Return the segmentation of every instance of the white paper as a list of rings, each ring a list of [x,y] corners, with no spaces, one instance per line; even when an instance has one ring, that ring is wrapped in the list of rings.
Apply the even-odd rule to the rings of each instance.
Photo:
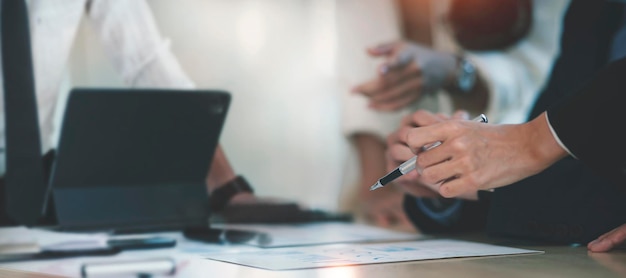
[[[36,245],[42,250],[60,250],[81,249],[85,249],[103,247],[106,245],[107,235],[103,233],[94,234],[82,233],[77,233],[59,232],[35,228],[28,228],[22,226],[18,227],[0,228],[0,245],[17,244],[31,242]]]
[[[28,229],[24,227],[9,227],[7,228],[0,228],[0,255],[25,254],[35,253],[41,251],[39,246],[36,238],[31,235],[27,233]]]
[[[0,228],[0,245],[20,244],[29,243],[36,243],[37,239],[31,234],[29,232],[28,228],[21,226],[16,227],[8,227]]]
[[[261,232],[270,237],[265,240],[253,240],[247,243],[248,244],[265,248],[274,247],[300,246],[339,243],[370,242],[395,241],[415,240],[425,237],[416,233],[399,232],[363,224],[339,222],[322,222],[318,223],[292,224],[265,224],[261,225],[253,224],[232,224],[212,225],[213,228],[221,228]]]
[[[425,240],[405,242],[362,244],[336,245],[280,248],[276,249],[266,249],[255,251],[248,251],[235,254],[217,254],[207,255],[208,259],[272,270],[287,270],[313,268],[396,262],[452,258],[543,253],[543,251],[530,250],[448,239],[435,239],[433,240]]]
[[[147,259],[153,259],[172,258],[176,263],[177,270],[175,277],[194,277],[199,275],[193,271],[203,267],[193,268],[189,267],[193,261],[200,261],[208,254],[236,252],[259,250],[258,247],[243,245],[231,245],[209,244],[198,241],[186,240],[181,232],[166,232],[161,233],[118,235],[112,236],[109,238],[120,239],[126,239],[150,236],[158,236],[172,238],[177,240],[176,246],[171,248],[164,248],[126,251],[114,255],[75,257],[62,259],[46,260],[23,261],[4,263],[0,264],[1,268],[43,273],[65,277],[81,277],[81,267],[86,264],[97,263],[122,263],[128,261]],[[173,277],[171,276],[156,276],[159,277]],[[113,277],[120,277],[120,274]],[[51,235],[55,237],[56,233]]]

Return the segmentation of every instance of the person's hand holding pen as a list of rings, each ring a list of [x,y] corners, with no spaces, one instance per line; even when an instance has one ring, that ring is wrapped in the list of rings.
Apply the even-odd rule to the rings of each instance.
[[[361,94],[369,98],[371,108],[383,111],[391,111],[400,109],[419,100],[422,95],[438,90],[448,83],[452,83],[457,69],[457,59],[453,54],[436,51],[418,44],[403,41],[399,41],[380,45],[366,50],[371,57],[381,57],[385,59],[380,66],[376,77],[353,88],[353,92]]]
[[[414,129],[423,125],[428,125],[438,123],[442,123],[449,120],[468,120],[470,115],[465,111],[457,111],[452,117],[440,114],[434,114],[424,110],[420,110],[404,118],[400,128],[389,136],[387,142],[388,146],[387,157],[387,167],[388,171],[394,171],[400,165],[413,158],[417,154],[423,154],[423,146],[416,149],[407,145],[407,135]],[[434,198],[440,197],[439,189],[441,184],[441,181],[433,182],[425,179],[417,173],[421,170],[418,164],[416,169],[396,178],[393,183],[399,186],[405,191],[410,194],[417,197]],[[478,197],[477,190],[464,193],[456,197],[469,200],[477,200]]]
[[[529,122],[518,124],[483,124],[471,121],[451,120],[442,121],[438,116],[423,110],[413,114],[414,125],[419,127],[400,130],[398,143],[410,148],[417,156],[416,167],[419,171],[419,179],[427,184],[439,184],[438,191],[443,197],[455,197],[473,193],[479,190],[488,190],[507,185],[540,172],[568,154],[555,139],[550,129],[545,112]],[[422,147],[433,142],[442,142],[438,147],[419,153]]]

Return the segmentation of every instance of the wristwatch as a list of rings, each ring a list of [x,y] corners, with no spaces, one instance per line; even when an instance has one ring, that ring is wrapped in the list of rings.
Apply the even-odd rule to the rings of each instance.
[[[236,195],[241,192],[253,193],[255,191],[253,189],[244,177],[239,175],[233,179],[214,190],[210,193],[209,202],[210,208],[212,212],[218,212],[224,209],[232,198]]]
[[[462,57],[458,57],[457,76],[457,87],[461,93],[465,94],[470,92],[476,83],[477,73],[476,67],[468,60]]]

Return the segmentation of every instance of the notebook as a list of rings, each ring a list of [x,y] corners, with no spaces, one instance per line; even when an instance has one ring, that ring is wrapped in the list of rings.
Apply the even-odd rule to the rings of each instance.
[[[52,195],[59,228],[63,230],[109,230],[117,232],[179,229],[190,226],[207,225],[210,214],[205,180],[225,120],[231,97],[229,92],[214,90],[118,89],[96,88],[75,88],[70,92],[63,120],[56,158],[53,166],[49,184]]]

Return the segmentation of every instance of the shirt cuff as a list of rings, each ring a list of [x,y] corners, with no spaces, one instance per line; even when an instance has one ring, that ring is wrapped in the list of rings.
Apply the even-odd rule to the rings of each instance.
[[[576,159],[578,159],[562,142],[553,128],[550,122],[547,111],[545,114],[545,118],[549,128],[553,136],[553,137],[559,145],[560,146],[570,155]]]

